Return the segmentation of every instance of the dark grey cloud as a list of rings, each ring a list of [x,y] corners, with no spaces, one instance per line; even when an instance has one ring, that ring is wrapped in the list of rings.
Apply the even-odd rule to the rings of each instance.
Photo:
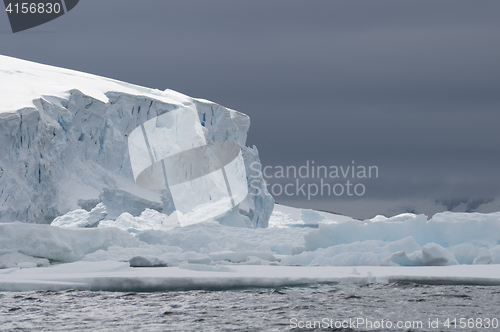
[[[369,191],[364,198],[343,198],[348,201],[358,199],[360,208],[370,200],[416,199],[450,197],[498,197],[500,187],[500,132],[497,127],[500,122],[500,26],[498,1],[412,1],[202,1],[181,1],[83,0],[69,14],[37,28],[16,34],[10,34],[6,15],[0,20],[0,53],[7,55],[88,72],[160,89],[170,88],[194,96],[212,100],[251,115],[252,123],[248,143],[257,145],[264,165],[303,165],[307,159],[326,165],[349,165],[353,159],[359,164],[380,166],[380,178],[370,182]],[[309,203],[295,197],[294,204]],[[322,206],[322,200],[318,198],[315,207]],[[343,210],[340,203],[333,208]]]

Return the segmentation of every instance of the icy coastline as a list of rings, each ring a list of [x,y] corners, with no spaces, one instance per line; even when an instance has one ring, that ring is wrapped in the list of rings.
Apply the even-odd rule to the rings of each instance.
[[[288,286],[302,286],[307,284],[328,283],[363,284],[378,283],[411,282],[426,284],[461,285],[479,285],[496,286],[500,285],[500,265],[484,265],[472,270],[464,266],[411,268],[395,267],[339,267],[245,266],[238,266],[224,269],[224,267],[216,268],[195,264],[186,264],[178,267],[132,268],[126,263],[114,262],[78,262],[46,268],[41,268],[29,271],[25,269],[12,271],[0,270],[0,291],[26,291],[41,290],[60,291],[69,289],[99,291],[145,291],[190,290],[224,290],[242,288],[261,287],[272,288]]]
[[[119,219],[117,225],[108,220],[103,226],[93,228],[61,227],[20,223],[0,224],[0,279],[0,291],[37,289],[58,290],[64,289],[115,290],[227,289],[234,287],[274,287],[326,282],[341,283],[361,283],[405,281],[434,284],[500,285],[500,231],[500,214],[442,213],[428,220],[425,216],[408,214],[387,218],[379,216],[370,220],[361,221],[321,212],[277,206],[271,217],[269,229],[253,229],[225,226],[213,221],[184,227],[163,227],[159,224],[129,223],[127,229]],[[455,232],[460,223],[464,223],[477,232]],[[444,243],[448,236],[454,238],[454,242]],[[290,211],[304,218],[294,219]],[[293,227],[298,224],[318,227]],[[417,237],[427,233],[429,238]]]
[[[252,168],[261,167],[257,149],[244,146],[250,121],[248,116],[205,100],[191,98],[170,90],[158,91],[96,76],[0,56],[0,287],[0,291],[81,289],[85,290],[146,291],[182,289],[227,289],[235,287],[271,287],[318,283],[362,283],[405,281],[426,283],[500,285],[500,213],[439,213],[431,217],[407,213],[388,218],[384,216],[363,220],[322,212],[275,205],[262,177],[249,176]],[[192,202],[195,191],[189,181],[227,191],[230,196]],[[177,165],[186,160],[179,153],[187,151],[202,152],[200,158],[184,164],[187,168],[175,171],[168,184],[165,164]],[[142,146],[137,160],[130,159],[130,150]],[[221,173],[205,183],[201,179],[216,171]],[[151,176],[153,169],[165,179],[164,183]],[[147,137],[157,137],[161,145],[150,144]],[[170,157],[160,156],[165,146],[169,149]],[[205,166],[193,161],[210,161],[211,165]],[[211,209],[225,207],[211,216]],[[209,191],[200,188],[198,198]],[[191,140],[184,140],[189,133]]]

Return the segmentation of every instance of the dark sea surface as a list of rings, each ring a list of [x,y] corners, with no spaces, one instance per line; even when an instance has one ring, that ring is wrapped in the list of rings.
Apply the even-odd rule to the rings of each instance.
[[[0,293],[0,331],[7,331],[500,331],[500,287],[422,285],[410,283],[393,283],[391,284],[349,285],[326,284],[274,289],[241,289],[222,291],[184,291],[141,293],[129,293],[74,291],[51,292],[47,291]],[[448,318],[450,327],[444,325]],[[397,327],[398,322],[407,326]]]

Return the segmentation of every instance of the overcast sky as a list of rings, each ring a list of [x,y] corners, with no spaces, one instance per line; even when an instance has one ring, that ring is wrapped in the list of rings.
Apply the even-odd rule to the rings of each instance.
[[[0,15],[0,54],[92,73],[158,89],[170,88],[194,97],[204,98],[248,114],[252,121],[247,144],[258,146],[263,166],[292,165],[300,166],[313,159],[317,165],[377,165],[380,178],[364,181],[367,193],[361,197],[315,197],[311,202],[303,197],[277,196],[276,201],[300,206],[308,206],[346,213],[359,210],[358,218],[384,212],[384,204],[379,204],[376,212],[369,201],[419,200],[445,198],[494,198],[500,196],[500,1],[336,1],[282,0],[248,1],[82,0],[71,12],[51,22],[24,32],[12,33],[5,13]]]

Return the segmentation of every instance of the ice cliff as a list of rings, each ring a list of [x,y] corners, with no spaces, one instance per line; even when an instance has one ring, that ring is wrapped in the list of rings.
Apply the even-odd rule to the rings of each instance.
[[[248,116],[209,101],[189,97],[171,90],[159,91],[84,73],[35,63],[4,56],[0,57],[0,222],[51,223],[56,217],[80,208],[89,211],[102,202],[107,208],[107,219],[115,219],[125,212],[137,217],[148,208],[168,214],[174,211],[169,190],[149,190],[138,186],[135,181],[129,154],[128,136],[144,123],[160,115],[184,108],[188,108],[196,113],[202,128],[201,132],[207,142],[231,143],[239,146],[248,179],[252,168],[261,167],[256,147],[251,148],[244,146],[251,121]],[[264,179],[252,177],[248,184],[248,194],[238,206],[231,211],[231,216],[236,215],[255,227],[267,227],[269,218],[273,209],[274,201],[267,191]]]

